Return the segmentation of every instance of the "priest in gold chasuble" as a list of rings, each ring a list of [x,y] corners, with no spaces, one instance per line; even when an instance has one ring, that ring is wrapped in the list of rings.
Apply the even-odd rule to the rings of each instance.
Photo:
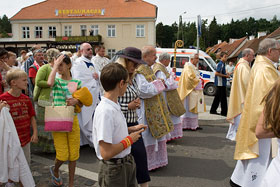
[[[250,68],[250,63],[253,61],[254,57],[254,52],[251,48],[247,48],[242,51],[242,56],[235,67],[232,82],[230,95],[228,108],[227,119],[230,123],[228,132],[226,138],[231,140],[234,141],[236,136],[237,131],[241,116],[242,111],[244,104],[245,96],[248,85],[249,80]]]
[[[179,82],[179,86],[177,90],[186,110],[185,115],[184,113],[181,117],[182,125],[183,129],[194,130],[201,129],[198,125],[198,113],[205,112],[206,110],[204,99],[202,83],[202,81],[200,78],[199,71],[198,71],[196,66],[198,62],[199,59],[198,54],[192,54],[191,57],[190,62],[186,63],[182,72]]]
[[[236,137],[236,146],[234,155],[234,159],[238,161],[231,177],[231,183],[246,187],[260,187],[264,175],[271,161],[271,147],[272,143],[271,138],[263,139],[257,139],[255,133],[256,125],[265,105],[261,102],[278,77],[278,72],[274,66],[274,62],[278,62],[280,53],[280,43],[274,39],[267,38],[260,42],[258,51],[258,55],[251,70],[248,86],[246,93],[244,105],[241,118]]]

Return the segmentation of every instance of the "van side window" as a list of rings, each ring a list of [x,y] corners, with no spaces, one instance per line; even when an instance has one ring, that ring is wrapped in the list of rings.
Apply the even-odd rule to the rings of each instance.
[[[211,69],[208,65],[203,59],[199,59],[198,65],[198,69],[200,70],[207,71],[211,71]]]
[[[188,61],[189,63],[189,57],[180,57],[176,56],[176,68],[184,68],[184,66]],[[171,58],[171,63],[170,67],[174,67],[174,57]]]

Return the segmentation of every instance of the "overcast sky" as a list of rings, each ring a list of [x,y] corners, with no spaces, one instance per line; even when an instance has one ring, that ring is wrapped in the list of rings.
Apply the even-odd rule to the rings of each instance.
[[[212,20],[214,15],[216,16],[218,23],[225,23],[230,22],[233,17],[234,20],[241,19],[252,16],[256,19],[265,18],[269,20],[273,18],[274,15],[278,15],[277,19],[280,19],[280,2],[276,0],[211,0],[144,0],[151,3],[158,7],[158,12],[157,23],[161,22],[164,24],[170,25],[176,21],[177,23],[181,14],[184,22],[192,21],[196,20],[197,15],[201,15],[203,19],[209,19],[208,24]],[[22,8],[42,1],[44,0],[1,0],[0,11],[0,16],[3,16],[5,14],[10,18],[15,14]],[[184,14],[182,13],[187,12]]]

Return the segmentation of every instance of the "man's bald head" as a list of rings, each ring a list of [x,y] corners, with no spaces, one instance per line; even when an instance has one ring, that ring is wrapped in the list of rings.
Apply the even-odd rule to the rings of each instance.
[[[92,46],[88,43],[85,43],[81,44],[80,48],[81,54],[85,57],[89,59],[91,59],[93,54]]]
[[[157,58],[156,54],[156,50],[154,46],[144,46],[142,49],[142,59],[150,66],[152,66],[155,62]]]

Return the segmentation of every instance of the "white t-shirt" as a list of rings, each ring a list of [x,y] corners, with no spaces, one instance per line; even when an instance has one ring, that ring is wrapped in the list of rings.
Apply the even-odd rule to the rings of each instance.
[[[92,132],[93,142],[97,157],[101,160],[103,159],[100,154],[99,141],[103,140],[104,142],[112,144],[117,144],[121,142],[121,140],[122,140],[128,136],[128,130],[126,120],[121,110],[121,109],[120,105],[104,97],[102,97],[100,102],[97,107],[95,111],[93,122],[93,128]],[[131,151],[131,147],[128,147],[128,148],[122,151],[122,152],[112,158],[122,158],[129,154]]]
[[[233,66],[227,65],[226,66],[226,72],[228,73],[232,73],[234,71],[235,67],[236,66],[231,65]]]

